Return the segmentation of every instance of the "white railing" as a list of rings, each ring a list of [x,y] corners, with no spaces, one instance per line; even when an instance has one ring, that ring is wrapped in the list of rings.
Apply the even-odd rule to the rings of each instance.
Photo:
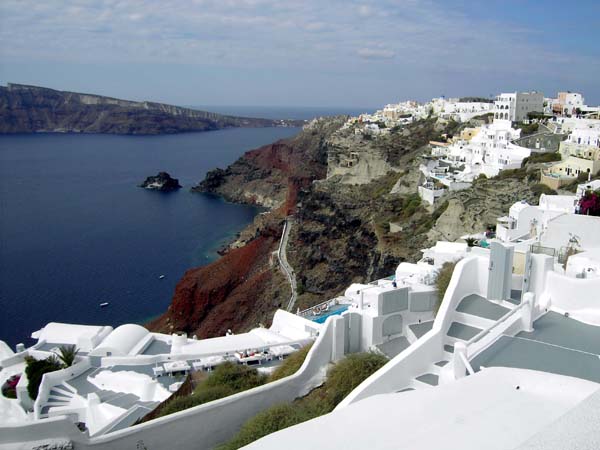
[[[311,316],[315,310],[316,311],[317,311],[325,309],[328,307],[333,306],[339,304],[338,298],[333,298],[335,299],[330,299],[322,302],[316,305],[314,305],[308,308],[297,313],[298,316],[304,317]]]
[[[510,311],[489,327],[483,330],[466,342],[467,352],[467,357],[472,358],[486,348],[497,339],[509,328],[517,321],[521,319],[521,315],[519,313],[529,303],[523,302]],[[511,318],[515,319],[509,323],[508,323]],[[497,333],[493,333],[496,329]],[[487,336],[489,338],[484,340]]]
[[[461,359],[469,374],[469,375],[473,375],[475,373],[468,359],[465,355],[464,353],[460,353],[459,356]]]

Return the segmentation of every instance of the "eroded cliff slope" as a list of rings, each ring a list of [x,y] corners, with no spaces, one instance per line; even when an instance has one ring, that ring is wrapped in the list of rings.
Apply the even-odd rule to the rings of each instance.
[[[197,331],[201,336],[224,333],[227,328],[246,329],[268,321],[275,309],[289,298],[289,287],[275,264],[268,263],[276,248],[286,214],[294,216],[288,247],[288,259],[297,275],[299,297],[296,307],[303,308],[340,294],[351,282],[362,282],[389,275],[401,261],[415,261],[421,258],[421,249],[440,239],[455,240],[470,232],[480,232],[506,212],[511,204],[519,200],[536,201],[540,191],[537,181],[539,167],[529,167],[507,172],[501,177],[479,180],[469,189],[449,194],[433,208],[422,204],[416,192],[421,179],[419,165],[428,149],[427,141],[457,130],[458,124],[430,119],[419,121],[375,140],[339,131],[344,120],[337,118],[312,122],[297,136],[247,153],[228,168],[213,171],[194,189],[222,195],[231,201],[257,203],[271,208],[246,229],[224,257],[210,266],[189,271],[177,287],[170,310],[153,326]],[[351,156],[356,163],[348,166],[342,153]]]

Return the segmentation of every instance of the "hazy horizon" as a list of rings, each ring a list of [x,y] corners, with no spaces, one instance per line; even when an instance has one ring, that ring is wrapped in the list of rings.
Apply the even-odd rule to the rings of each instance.
[[[13,82],[136,100],[147,100],[182,105],[333,107],[373,109],[387,103],[408,99],[423,101],[443,95],[447,97],[476,96],[488,97],[501,92],[537,90],[551,98],[564,89],[583,93],[588,104],[600,104],[600,85],[597,80],[600,69],[600,32],[596,22],[600,14],[600,2],[589,0],[568,3],[557,0],[540,2],[459,0],[452,2],[433,0],[343,1],[197,0],[183,4],[170,0],[149,0],[80,2],[76,0],[63,0],[50,3],[6,0],[0,4],[0,83]]]

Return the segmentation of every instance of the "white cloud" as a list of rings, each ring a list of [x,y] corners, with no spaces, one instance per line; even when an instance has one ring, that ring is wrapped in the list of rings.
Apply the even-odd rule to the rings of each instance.
[[[390,59],[394,57],[395,53],[390,50],[379,48],[361,48],[357,50],[357,54],[361,57],[367,59]]]
[[[399,69],[426,72],[443,70],[459,74],[485,73],[538,74],[542,66],[556,60],[570,60],[574,72],[584,71],[586,64],[575,55],[566,56],[554,48],[552,42],[532,41],[530,30],[490,20],[474,19],[454,8],[443,8],[433,0],[328,0],[197,0],[190,2],[171,0],[131,0],[124,2],[109,0],[59,0],[44,2],[37,0],[3,0],[0,4],[0,57],[5,64],[15,61],[36,61],[94,63],[181,63],[225,67],[269,69],[286,67],[292,70],[310,67],[314,70],[369,73],[374,60],[389,65],[391,73]]]

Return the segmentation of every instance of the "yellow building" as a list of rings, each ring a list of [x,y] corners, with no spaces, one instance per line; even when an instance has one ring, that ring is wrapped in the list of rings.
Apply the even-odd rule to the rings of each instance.
[[[477,135],[480,129],[479,127],[475,128],[466,128],[461,131],[460,138],[461,140],[470,141],[473,137]]]

